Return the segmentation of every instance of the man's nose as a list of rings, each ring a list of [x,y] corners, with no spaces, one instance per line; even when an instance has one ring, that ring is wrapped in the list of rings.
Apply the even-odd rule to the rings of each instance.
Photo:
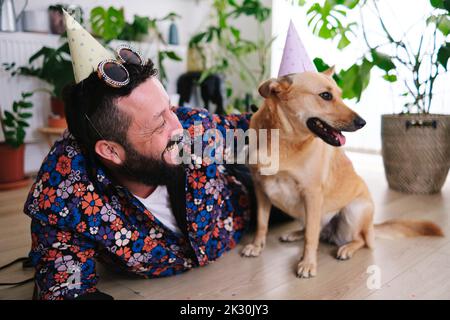
[[[366,125],[366,121],[358,115],[357,114],[353,121],[353,123],[356,129],[359,129],[365,126]]]
[[[171,112],[170,120],[169,124],[170,123],[172,130],[173,131],[177,130],[181,130],[183,129],[182,125],[175,112],[175,107],[172,107],[172,111],[174,112]]]
[[[182,128],[177,128],[172,131],[170,136],[170,140],[173,141],[181,142],[182,141],[184,136],[183,133],[183,128],[181,127]]]

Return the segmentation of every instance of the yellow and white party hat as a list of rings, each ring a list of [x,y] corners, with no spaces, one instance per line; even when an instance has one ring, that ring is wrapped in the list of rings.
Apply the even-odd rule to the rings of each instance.
[[[87,78],[92,72],[97,70],[97,67],[100,62],[106,59],[114,59],[115,57],[113,53],[105,48],[87,31],[68,13],[64,9],[64,16],[66,27],[68,41],[71,55],[74,74],[76,83],[78,83]]]

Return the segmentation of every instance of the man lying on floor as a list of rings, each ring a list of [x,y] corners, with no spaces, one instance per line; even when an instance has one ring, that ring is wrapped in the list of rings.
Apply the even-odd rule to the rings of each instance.
[[[250,220],[250,176],[248,172],[214,163],[188,164],[173,164],[173,136],[184,128],[194,137],[194,130],[218,129],[222,131],[238,128],[247,130],[250,114],[222,116],[209,114],[206,110],[183,108],[173,109],[164,88],[155,76],[156,72],[151,61],[144,62],[138,53],[127,47],[118,50],[116,60],[105,60],[110,54],[65,12],[70,49],[73,61],[76,84],[65,88],[64,100],[69,131],[53,146],[43,163],[24,207],[24,212],[31,217],[32,248],[29,255],[36,270],[34,298],[43,299],[107,298],[111,296],[96,290],[97,277],[94,259],[100,260],[117,269],[148,278],[173,275],[213,261],[237,245]],[[207,139],[203,143],[203,148],[212,142]]]
[[[249,205],[245,187],[221,165],[175,165],[170,163],[171,137],[182,128],[191,130],[196,121],[201,123],[202,130],[210,128],[247,128],[249,115],[218,116],[209,114],[204,110],[181,108],[172,111],[166,92],[156,77],[152,62],[143,66],[124,64],[130,75],[130,83],[123,88],[114,88],[107,85],[94,73],[80,83],[66,90],[65,100],[69,133],[54,145],[44,161],[25,205],[25,213],[32,217],[32,249],[30,255],[36,268],[36,294],[41,299],[72,298],[94,292],[97,280],[94,259],[97,255],[117,267],[147,277],[166,276],[182,272],[195,266],[202,266],[214,260],[237,244],[249,219]]]

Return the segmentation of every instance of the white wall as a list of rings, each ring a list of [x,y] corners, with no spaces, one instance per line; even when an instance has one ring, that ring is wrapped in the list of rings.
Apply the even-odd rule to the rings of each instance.
[[[312,30],[307,24],[306,11],[309,6],[316,1],[308,0],[306,7],[291,6],[287,0],[273,0],[274,12],[272,29],[274,33],[280,35],[273,45],[272,60],[272,75],[276,76],[278,72],[287,29],[291,17],[311,58],[322,57],[329,65],[336,65],[337,70],[347,68],[355,62],[363,53],[364,44],[360,34],[351,38],[352,44],[342,51],[338,50],[336,44],[328,40],[323,40],[312,34]],[[347,101],[348,105],[358,112],[367,122],[367,126],[355,133],[347,133],[347,146],[375,151],[379,151],[381,147],[380,131],[381,121],[380,115],[386,113],[401,113],[404,101],[399,95],[404,92],[401,82],[389,84],[380,77],[385,74],[374,67],[371,76],[371,82],[368,88],[363,94],[361,101],[357,104],[355,100]],[[406,39],[412,43],[413,47],[417,47],[420,32],[424,15],[432,9],[428,0],[416,0],[412,6],[412,1],[404,0],[389,1],[385,0],[378,0],[379,5],[388,26],[397,39]],[[450,94],[448,87],[450,80],[450,74],[446,73],[435,84],[434,96],[431,112],[436,113],[450,113]],[[362,13],[370,40],[376,41],[380,30],[372,10],[367,9]],[[359,22],[359,12],[349,16],[349,18]],[[406,38],[402,35],[409,29]],[[411,24],[416,26],[410,30]]]

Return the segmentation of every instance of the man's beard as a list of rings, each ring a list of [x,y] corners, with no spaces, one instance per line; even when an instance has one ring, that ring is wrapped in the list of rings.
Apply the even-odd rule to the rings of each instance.
[[[153,157],[148,157],[141,154],[132,146],[128,143],[123,146],[126,156],[126,158],[122,165],[115,168],[115,171],[122,176],[134,181],[148,185],[167,185],[174,176],[178,174],[181,167],[181,165],[168,164],[164,159],[164,155],[168,147],[174,142],[169,142],[169,144],[161,155],[160,159]]]

